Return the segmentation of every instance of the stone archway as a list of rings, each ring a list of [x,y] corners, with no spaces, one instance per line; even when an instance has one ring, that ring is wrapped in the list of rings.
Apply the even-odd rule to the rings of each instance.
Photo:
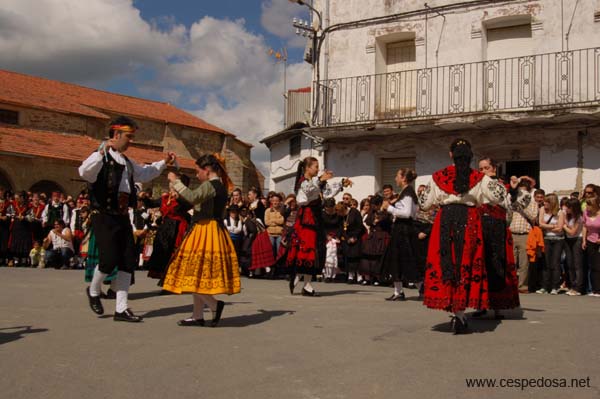
[[[53,181],[47,180],[40,180],[31,186],[29,190],[31,192],[45,193],[49,199],[53,191],[58,191],[64,193],[66,192],[63,187],[57,183]]]

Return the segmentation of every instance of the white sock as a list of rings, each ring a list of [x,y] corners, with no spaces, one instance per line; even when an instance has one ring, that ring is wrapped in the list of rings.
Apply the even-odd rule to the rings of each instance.
[[[203,296],[195,293],[193,295],[193,311],[192,318],[196,320],[201,319],[203,319],[204,303]]]
[[[115,285],[116,289],[116,312],[121,313],[125,311],[128,307],[128,292],[131,282],[131,274],[123,271],[118,271]]]
[[[399,295],[403,293],[402,282],[400,281],[394,281],[394,295]]]
[[[98,266],[96,266],[92,280],[90,284],[89,291],[90,289],[90,295],[94,297],[100,296],[101,292],[101,285],[104,280],[107,276],[107,274],[103,273],[99,270]]]
[[[297,286],[298,282],[299,283],[301,276],[301,275],[296,274],[294,278],[294,287]]]
[[[314,290],[311,284],[312,276],[313,275],[305,274],[304,277],[304,289],[309,292],[315,291]]]
[[[465,316],[464,311],[459,311],[454,313],[456,317],[457,317],[462,321],[464,322],[465,320]]]

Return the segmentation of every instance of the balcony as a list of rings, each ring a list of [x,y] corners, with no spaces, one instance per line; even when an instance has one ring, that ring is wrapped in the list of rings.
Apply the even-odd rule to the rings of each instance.
[[[473,115],[478,116],[495,113],[557,110],[600,105],[600,47],[452,65],[390,73],[341,78],[316,82],[313,100],[317,105],[316,126],[320,127],[401,122]]]

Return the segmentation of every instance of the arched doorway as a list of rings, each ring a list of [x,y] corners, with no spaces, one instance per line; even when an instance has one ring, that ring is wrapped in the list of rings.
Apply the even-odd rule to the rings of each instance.
[[[50,198],[53,191],[58,191],[64,193],[64,188],[57,183],[53,181],[45,180],[41,180],[32,185],[29,191],[33,192],[44,193]]]

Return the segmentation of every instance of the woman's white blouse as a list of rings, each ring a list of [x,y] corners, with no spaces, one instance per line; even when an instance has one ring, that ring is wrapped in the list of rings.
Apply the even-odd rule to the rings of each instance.
[[[324,199],[333,197],[342,191],[343,187],[341,183],[325,183],[323,190],[321,190],[321,183],[317,177],[315,177],[310,180],[304,180],[301,185],[298,191],[296,200],[298,205],[302,206],[306,205],[315,200],[319,199],[322,193]]]

